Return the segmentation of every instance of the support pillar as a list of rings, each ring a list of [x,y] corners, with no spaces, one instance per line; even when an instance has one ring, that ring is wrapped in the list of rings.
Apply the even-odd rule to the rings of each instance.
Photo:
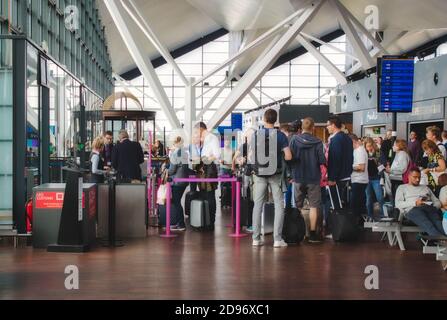
[[[191,142],[192,134],[192,130],[196,120],[196,88],[193,84],[195,80],[194,78],[188,78],[189,82],[185,89],[185,118],[184,127],[186,134],[186,139]]]

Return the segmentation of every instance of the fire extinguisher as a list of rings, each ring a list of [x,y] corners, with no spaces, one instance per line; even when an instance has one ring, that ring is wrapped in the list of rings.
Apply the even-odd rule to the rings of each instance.
[[[31,199],[27,201],[25,206],[26,210],[26,231],[28,234],[32,233],[32,229],[33,213],[33,200]]]

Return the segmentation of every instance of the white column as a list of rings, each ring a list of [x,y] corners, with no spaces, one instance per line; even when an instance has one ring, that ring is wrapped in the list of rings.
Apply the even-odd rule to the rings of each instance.
[[[196,88],[193,84],[195,80],[194,78],[188,78],[189,82],[185,88],[185,117],[184,128],[187,135],[187,141],[191,141],[192,134],[192,130],[196,120]]]

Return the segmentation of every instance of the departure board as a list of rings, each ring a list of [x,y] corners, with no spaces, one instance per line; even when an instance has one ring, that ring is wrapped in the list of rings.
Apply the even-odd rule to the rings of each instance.
[[[414,81],[414,70],[415,64],[413,58],[409,59],[405,59],[397,57],[384,57],[379,59],[378,60],[378,112],[412,112]]]

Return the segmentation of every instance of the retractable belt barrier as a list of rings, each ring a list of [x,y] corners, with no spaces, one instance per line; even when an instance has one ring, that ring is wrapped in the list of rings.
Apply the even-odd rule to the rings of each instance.
[[[232,177],[208,178],[203,178],[192,177],[188,178],[174,178],[168,179],[166,186],[166,225],[166,233],[160,237],[169,238],[176,237],[176,235],[171,233],[170,226],[171,204],[171,182],[178,183],[184,182],[189,183],[195,183],[204,182],[208,183],[225,182],[230,182],[235,185],[236,205],[236,210],[235,214],[236,222],[235,229],[234,233],[229,234],[229,237],[238,238],[244,237],[249,235],[240,232],[241,228],[240,223],[241,192],[241,182],[240,178]]]

